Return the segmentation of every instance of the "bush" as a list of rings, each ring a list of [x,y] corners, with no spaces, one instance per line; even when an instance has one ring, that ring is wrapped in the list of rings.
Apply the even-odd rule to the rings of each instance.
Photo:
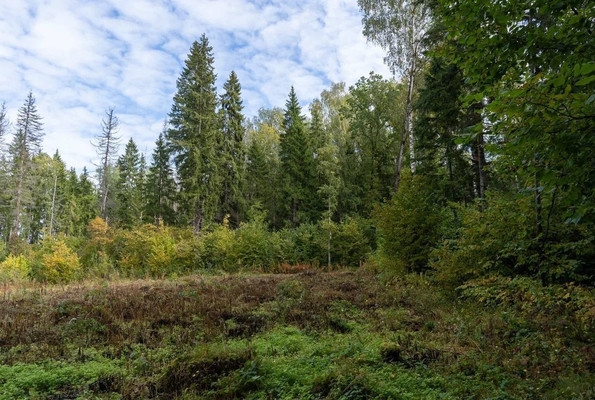
[[[280,263],[282,247],[279,235],[268,231],[264,221],[256,221],[242,224],[235,232],[235,239],[230,249],[229,256],[235,261],[233,262],[242,268],[271,270]]]
[[[331,230],[332,234],[330,242],[331,258],[331,263],[335,265],[346,266],[359,266],[369,255],[372,250],[375,239],[373,230],[368,220],[356,218],[350,218],[340,224],[331,224]],[[326,232],[323,225],[322,233],[324,238]]]
[[[432,266],[438,273],[438,279],[444,283],[454,287],[468,280],[492,275],[513,276],[519,275],[537,277],[544,282],[593,281],[592,259],[595,255],[593,234],[581,226],[552,221],[547,233],[537,234],[535,228],[535,212],[532,197],[527,195],[507,196],[492,193],[478,206],[458,209],[463,223],[456,238],[446,241],[432,253]]]
[[[39,275],[37,278],[49,283],[66,283],[71,281],[78,277],[81,267],[78,256],[67,246],[63,239],[55,239],[51,237],[47,237],[42,241],[41,258],[41,269],[38,271]]]
[[[15,282],[22,281],[28,278],[30,271],[31,271],[29,263],[24,255],[20,255],[16,256],[10,253],[7,258],[0,263],[0,282]]]
[[[199,239],[200,243],[201,256],[200,263],[204,268],[213,269],[221,269],[230,272],[238,271],[240,267],[231,255],[235,239],[234,231],[230,229],[227,225],[221,225],[214,228],[212,231],[203,233]]]
[[[115,232],[111,253],[120,274],[129,277],[143,277],[147,276],[158,277],[180,273],[187,266],[179,261],[191,262],[177,256],[178,245],[182,240],[176,235],[176,231],[167,227],[151,225],[147,224],[133,230],[119,230]]]
[[[431,188],[425,178],[421,176],[403,176],[399,189],[389,203],[377,209],[374,214],[374,218],[378,227],[380,242],[379,250],[381,261],[392,268],[408,272],[421,272],[429,269],[429,258],[431,251],[441,242],[447,218],[445,212],[434,200]]]

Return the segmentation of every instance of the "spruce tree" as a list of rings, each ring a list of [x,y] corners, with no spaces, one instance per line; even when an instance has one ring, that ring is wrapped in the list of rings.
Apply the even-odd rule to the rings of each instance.
[[[218,128],[216,78],[212,48],[209,44],[207,37],[203,34],[198,42],[194,42],[191,48],[183,70],[177,81],[177,91],[174,97],[172,109],[169,115],[171,127],[167,138],[172,152],[180,188],[180,200],[181,212],[193,227],[195,234],[199,234],[204,224],[214,219],[221,191],[220,164],[218,149],[221,133]]]
[[[232,224],[237,227],[241,220],[242,198],[244,190],[245,163],[246,153],[244,138],[245,129],[244,125],[243,106],[241,96],[241,86],[236,74],[233,70],[224,86],[225,92],[221,97],[221,127],[222,131],[221,162],[222,186],[220,210],[221,217],[230,216]]]
[[[30,199],[30,193],[32,185],[27,184],[31,177],[30,173],[32,166],[32,156],[39,152],[41,143],[43,136],[43,126],[41,118],[38,113],[34,97],[30,91],[24,104],[18,111],[15,133],[9,151],[12,161],[12,168],[13,186],[14,190],[12,198],[13,217],[12,224],[9,236],[9,242],[13,243],[19,235],[21,224],[21,217],[24,203]]]
[[[316,189],[313,153],[308,138],[305,118],[301,113],[301,109],[294,89],[292,86],[286,105],[283,124],[284,131],[280,141],[280,155],[282,174],[285,218],[292,226],[296,226],[303,222],[308,222],[313,220],[309,214],[312,209],[311,204],[313,199],[316,195]]]
[[[131,137],[126,145],[124,153],[118,159],[116,164],[118,173],[118,179],[115,188],[117,204],[115,215],[119,225],[128,228],[134,226],[139,225],[142,220],[142,197],[143,187],[141,167],[141,157],[136,144]]]
[[[173,224],[175,221],[174,207],[177,190],[172,166],[170,160],[170,153],[167,148],[164,137],[166,133],[161,133],[157,141],[152,156],[152,161],[147,174],[145,214],[152,219],[156,225],[167,224]]]

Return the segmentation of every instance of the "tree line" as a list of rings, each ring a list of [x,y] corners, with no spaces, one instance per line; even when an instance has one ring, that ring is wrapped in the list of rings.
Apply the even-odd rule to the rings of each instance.
[[[595,165],[592,158],[595,111],[595,64],[593,60],[594,5],[580,0],[552,4],[548,1],[498,2],[481,1],[466,5],[451,0],[389,1],[359,0],[365,36],[387,49],[386,60],[396,78],[370,73],[348,87],[343,82],[331,85],[303,111],[295,89],[291,86],[284,108],[261,109],[255,117],[244,116],[241,84],[233,70],[218,95],[213,50],[205,34],[192,45],[177,83],[172,107],[148,163],[131,138],[118,156],[121,139],[115,110],[107,110],[95,144],[98,153],[97,174],[93,180],[86,169],[79,175],[67,169],[57,153],[52,157],[38,151],[44,128],[31,93],[19,112],[11,144],[3,151],[0,178],[8,189],[3,192],[0,231],[8,246],[18,252],[18,243],[39,243],[45,236],[89,237],[89,224],[98,216],[113,229],[134,230],[145,224],[191,230],[197,238],[221,229],[238,230],[255,223],[265,232],[298,232],[289,239],[299,243],[316,243],[318,250],[291,260],[331,264],[331,252],[361,238],[366,255],[344,259],[368,261],[395,271],[433,272],[445,282],[457,285],[469,279],[495,274],[508,276],[529,275],[547,282],[570,281],[593,282]],[[4,136],[9,128],[3,107],[0,128]],[[347,235],[348,226],[358,231],[357,235]],[[282,252],[273,257],[276,262],[283,262]]]

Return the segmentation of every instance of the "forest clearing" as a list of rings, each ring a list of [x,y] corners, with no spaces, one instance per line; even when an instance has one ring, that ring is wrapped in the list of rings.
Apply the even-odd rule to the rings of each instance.
[[[0,303],[0,399],[172,399],[357,399],[380,398],[411,399],[590,399],[595,395],[595,348],[593,344],[595,297],[572,286],[544,287],[528,279],[487,281],[459,289],[459,298],[435,289],[426,277],[411,275],[403,277],[386,276],[367,268],[330,271],[306,270],[296,273],[272,274],[195,275],[169,280],[137,280],[70,284],[65,286],[3,287]]]

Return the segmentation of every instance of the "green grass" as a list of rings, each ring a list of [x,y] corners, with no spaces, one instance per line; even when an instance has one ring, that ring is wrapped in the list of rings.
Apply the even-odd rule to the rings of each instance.
[[[595,344],[589,311],[593,294],[587,290],[572,295],[578,299],[574,305],[562,289],[562,304],[555,288],[541,288],[529,282],[531,298],[523,294],[516,303],[510,300],[519,293],[518,282],[497,289],[476,284],[457,296],[443,292],[425,277],[385,278],[363,269],[326,273],[309,271],[290,275],[236,275],[183,277],[176,280],[119,282],[108,284],[50,288],[0,302],[0,399],[235,399],[558,399],[594,399]],[[536,310],[548,306],[552,311],[532,318]],[[506,292],[508,301],[497,301]]]

